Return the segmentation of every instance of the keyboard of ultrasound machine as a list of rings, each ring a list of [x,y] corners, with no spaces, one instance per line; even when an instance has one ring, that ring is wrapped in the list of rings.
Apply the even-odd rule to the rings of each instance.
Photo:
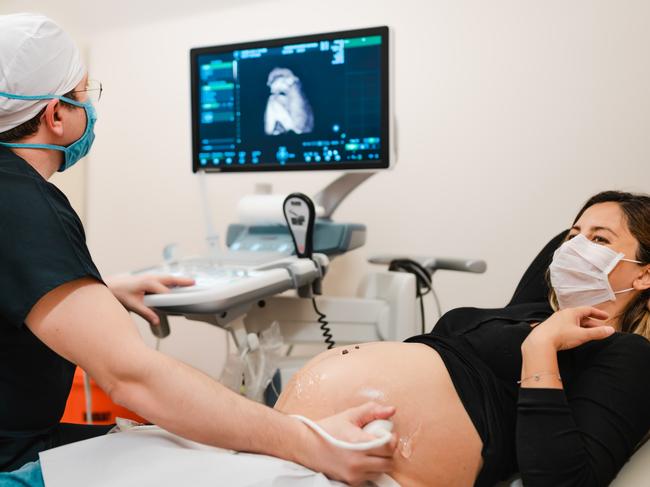
[[[194,286],[172,288],[172,293],[190,292],[212,287],[230,284],[235,281],[252,277],[259,274],[255,269],[261,266],[287,257],[287,255],[274,252],[261,252],[234,251],[221,253],[213,258],[201,257],[184,259],[161,266],[148,269],[145,272],[167,274],[179,276],[190,277],[196,281]]]

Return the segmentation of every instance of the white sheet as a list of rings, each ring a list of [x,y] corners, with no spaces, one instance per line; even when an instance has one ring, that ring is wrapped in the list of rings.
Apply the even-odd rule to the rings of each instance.
[[[180,485],[199,487],[231,486],[236,487],[344,487],[342,483],[329,480],[323,475],[291,462],[268,456],[240,453],[207,446],[180,438],[153,425],[91,439],[42,452],[40,457],[45,487],[149,487],[176,487]],[[391,478],[385,477],[377,483],[379,487],[399,487]]]

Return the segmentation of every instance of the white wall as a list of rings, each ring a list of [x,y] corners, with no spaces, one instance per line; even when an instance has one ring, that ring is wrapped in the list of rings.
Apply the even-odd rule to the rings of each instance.
[[[244,5],[100,33],[90,40],[92,75],[104,80],[105,96],[99,108],[98,138],[89,169],[89,238],[98,262],[106,272],[137,267],[157,259],[163,243],[179,240],[194,242],[203,238],[196,177],[190,171],[188,52],[189,47],[387,23],[394,29],[397,107],[399,126],[399,162],[394,171],[378,175],[359,189],[339,210],[338,220],[365,222],[369,227],[368,245],[344,261],[360,269],[366,255],[385,250],[486,258],[490,268],[484,276],[439,274],[438,285],[445,308],[462,305],[498,306],[508,299],[522,271],[542,244],[567,224],[581,203],[595,191],[608,188],[648,190],[650,143],[650,65],[647,54],[650,36],[647,26],[650,9],[648,2],[498,0],[494,1],[346,1],[314,2],[279,0]],[[215,218],[222,229],[235,218],[234,207],[239,196],[252,190],[255,181],[272,181],[278,191],[301,190],[313,193],[335,176],[327,173],[216,175],[209,178]],[[354,287],[357,277],[336,265],[331,280],[339,283],[341,291]]]
[[[188,0],[182,3],[142,2],[133,17],[118,14],[128,3],[106,3],[93,14],[96,18],[106,14],[106,22],[87,30],[92,76],[104,81],[105,93],[99,108],[96,146],[88,164],[88,235],[92,252],[104,273],[137,268],[158,261],[163,244],[179,240],[187,247],[199,246],[203,233],[196,177],[190,171],[189,81],[188,51],[191,47],[297,34],[387,24],[394,29],[397,108],[399,127],[399,162],[394,170],[375,176],[350,197],[336,215],[338,220],[368,224],[368,244],[334,263],[326,288],[329,293],[344,294],[353,291],[366,266],[366,256],[386,251],[483,258],[489,262],[484,276],[441,273],[435,279],[444,309],[460,306],[501,306],[508,300],[522,272],[544,243],[567,225],[583,201],[594,192],[609,188],[648,191],[650,171],[650,61],[648,57],[650,5],[646,0],[614,2],[607,0],[549,0],[542,2],[522,0],[401,0],[331,0],[327,2],[280,0],[211,3]],[[328,173],[217,175],[209,177],[214,217],[222,231],[235,218],[236,200],[262,181],[272,182],[278,192],[300,190],[312,194],[336,176]],[[152,18],[146,18],[144,4],[156,11]],[[193,356],[189,342],[177,349]]]

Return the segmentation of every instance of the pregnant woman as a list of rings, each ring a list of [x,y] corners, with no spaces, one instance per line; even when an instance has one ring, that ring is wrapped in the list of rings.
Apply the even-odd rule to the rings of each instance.
[[[456,309],[443,316],[431,333],[410,338],[406,343],[368,343],[333,349],[316,357],[294,376],[275,407],[284,412],[319,419],[370,400],[398,406],[393,422],[399,439],[393,478],[403,486],[490,486],[519,470],[525,486],[607,486],[650,430],[650,196],[607,191],[591,198],[579,212],[565,241],[555,253],[549,271],[552,288],[548,302],[512,305],[504,309],[483,310],[470,308]]]

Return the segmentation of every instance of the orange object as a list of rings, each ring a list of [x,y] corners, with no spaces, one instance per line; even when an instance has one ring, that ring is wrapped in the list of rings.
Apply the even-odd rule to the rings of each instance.
[[[144,423],[148,422],[129,410],[112,402],[108,395],[90,377],[90,386],[92,402],[92,424],[104,424],[106,425],[115,423],[117,417],[125,418]],[[84,383],[83,370],[78,367],[75,372],[71,390],[61,422],[69,423],[86,424],[86,402],[84,388]]]

